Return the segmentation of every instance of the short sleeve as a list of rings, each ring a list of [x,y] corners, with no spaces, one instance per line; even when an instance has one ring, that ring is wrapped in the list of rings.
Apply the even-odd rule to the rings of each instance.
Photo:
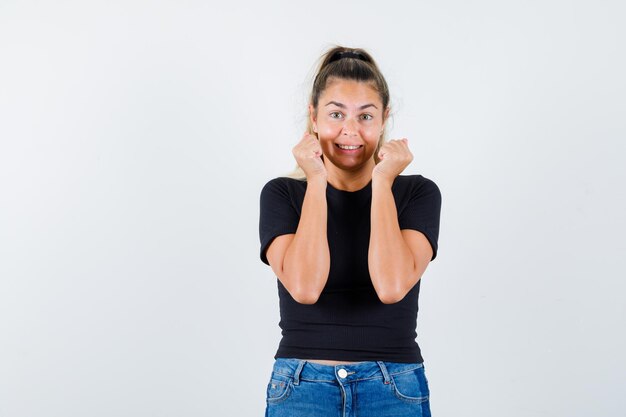
[[[265,264],[269,265],[266,255],[266,250],[274,238],[283,234],[296,233],[300,216],[295,206],[286,181],[282,178],[275,178],[267,183],[262,189],[260,197],[260,219],[259,223],[260,245],[260,258]]]
[[[407,205],[399,215],[398,221],[400,229],[412,229],[422,232],[426,237],[431,245],[433,252],[431,260],[434,260],[437,254],[440,219],[441,203],[442,199],[439,187],[431,180],[422,176],[416,176],[411,188],[411,193]]]

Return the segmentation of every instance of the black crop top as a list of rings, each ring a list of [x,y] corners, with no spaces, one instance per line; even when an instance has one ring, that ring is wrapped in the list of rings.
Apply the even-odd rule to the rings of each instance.
[[[370,232],[370,217],[372,190],[370,182],[363,188],[353,192],[336,189],[327,183],[326,193],[328,213],[327,222],[327,235],[330,252],[330,273],[326,284],[316,304],[302,304],[295,301],[277,278],[282,338],[274,358],[324,359],[348,361],[384,361],[412,363],[424,361],[416,338],[416,324],[421,278],[400,302],[384,305],[375,292],[368,270],[368,251]],[[437,255],[441,201],[440,189],[433,181],[421,175],[398,175],[392,187],[400,229],[413,229],[422,232],[427,238],[433,249],[432,261]],[[260,256],[262,261],[269,265],[265,251],[276,235],[296,233],[307,184],[306,180],[279,177],[271,180],[262,188],[260,199]]]

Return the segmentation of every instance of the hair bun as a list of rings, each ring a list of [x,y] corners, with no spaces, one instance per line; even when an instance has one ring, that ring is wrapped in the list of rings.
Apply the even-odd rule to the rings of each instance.
[[[338,60],[344,58],[352,58],[361,60],[367,62],[368,60],[364,55],[357,51],[341,51],[336,53],[329,59],[328,63],[330,63]]]

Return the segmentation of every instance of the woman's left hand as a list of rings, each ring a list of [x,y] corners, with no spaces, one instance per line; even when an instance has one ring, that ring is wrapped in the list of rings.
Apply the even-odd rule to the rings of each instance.
[[[404,138],[402,139],[389,141],[383,144],[378,153],[378,157],[382,160],[374,167],[372,174],[372,178],[384,179],[393,182],[398,175],[410,164],[413,159],[413,156],[408,147],[408,140]]]

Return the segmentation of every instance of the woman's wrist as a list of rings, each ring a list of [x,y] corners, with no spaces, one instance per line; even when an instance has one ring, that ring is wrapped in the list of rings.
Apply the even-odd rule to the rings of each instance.
[[[373,175],[372,178],[372,188],[391,188],[395,180],[395,178],[389,178],[379,175]]]
[[[327,184],[327,179],[326,175],[318,174],[319,175],[314,175],[307,177],[307,183],[310,184],[314,186],[322,186],[325,188]]]

